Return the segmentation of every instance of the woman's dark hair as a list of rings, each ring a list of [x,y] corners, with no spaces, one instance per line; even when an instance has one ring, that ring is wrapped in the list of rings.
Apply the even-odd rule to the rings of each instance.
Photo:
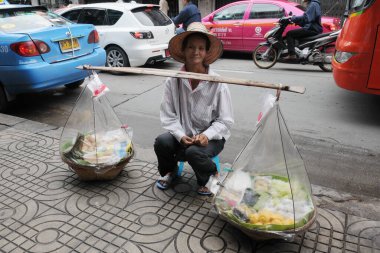
[[[204,39],[206,42],[206,51],[208,51],[210,47],[210,41],[208,37],[204,34],[200,32],[195,32],[197,33],[193,33],[185,37],[182,44],[182,51],[184,51],[187,45],[190,38],[193,37],[198,37]]]

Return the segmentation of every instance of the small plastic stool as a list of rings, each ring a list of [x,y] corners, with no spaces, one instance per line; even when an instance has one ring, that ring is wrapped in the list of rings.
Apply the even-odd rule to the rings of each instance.
[[[212,160],[215,164],[218,172],[219,174],[221,170],[220,165],[220,160],[218,155],[214,157],[213,156]],[[184,162],[186,161],[179,161],[178,168],[177,176],[181,176],[184,166]]]

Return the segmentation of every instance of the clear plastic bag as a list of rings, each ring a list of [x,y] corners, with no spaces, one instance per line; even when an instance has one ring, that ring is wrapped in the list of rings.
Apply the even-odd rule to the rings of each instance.
[[[248,143],[235,160],[232,166],[233,172],[229,173],[223,182],[218,183],[222,185],[213,200],[216,209],[221,217],[240,229],[245,233],[255,239],[268,239],[277,238],[292,239],[298,233],[310,227],[315,218],[316,210],[312,197],[311,187],[303,160],[292,140],[278,103],[270,95],[264,107],[268,108],[259,120],[254,134]]]
[[[276,101],[276,97],[273,95],[269,93],[265,93],[260,97],[261,105],[261,109],[257,118],[257,125],[261,120],[268,112],[274,105]]]
[[[69,167],[75,171],[82,180],[103,180],[112,179],[117,176],[132,157],[134,153],[132,141],[132,129],[126,125],[122,125],[110,104],[106,94],[108,90],[107,86],[101,81],[95,72],[88,79],[88,84],[80,95],[72,112],[65,126],[60,139],[60,152],[62,160],[69,165]]]

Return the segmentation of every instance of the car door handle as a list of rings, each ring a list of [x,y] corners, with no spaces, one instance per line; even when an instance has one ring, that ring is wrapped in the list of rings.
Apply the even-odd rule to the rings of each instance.
[[[241,23],[239,22],[232,24],[235,26],[241,26]]]

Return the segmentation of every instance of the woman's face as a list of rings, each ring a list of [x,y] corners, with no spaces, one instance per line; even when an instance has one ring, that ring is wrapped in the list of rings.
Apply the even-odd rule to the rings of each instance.
[[[206,48],[206,41],[204,38],[194,35],[196,36],[191,36],[188,40],[188,42],[184,50],[185,60],[186,58],[186,64],[203,64],[203,62],[206,56],[207,51]]]

